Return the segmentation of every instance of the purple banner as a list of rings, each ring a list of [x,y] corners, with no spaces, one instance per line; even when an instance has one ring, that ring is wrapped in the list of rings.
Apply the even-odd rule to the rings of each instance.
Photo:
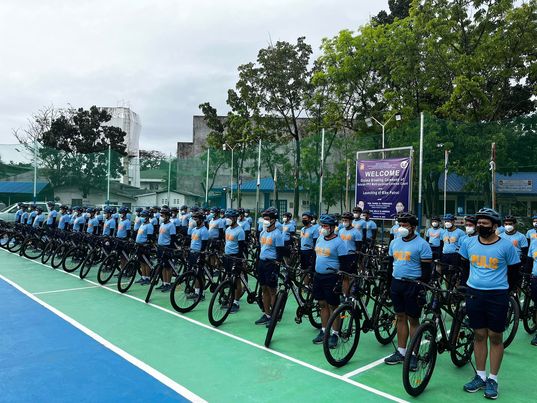
[[[405,158],[376,160],[358,160],[356,170],[356,204],[366,210],[370,210],[373,219],[393,219],[396,214],[400,212],[409,210],[410,202],[410,186],[411,170],[410,157]]]

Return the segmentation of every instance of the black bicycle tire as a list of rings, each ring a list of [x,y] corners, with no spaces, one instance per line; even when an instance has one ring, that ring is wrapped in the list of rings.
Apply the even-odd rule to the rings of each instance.
[[[523,324],[525,331],[529,334],[534,334],[537,330],[537,322],[535,319],[535,312],[537,309],[536,305],[531,298],[531,296],[527,293],[524,301],[522,313]],[[532,309],[529,308],[532,307]]]
[[[331,365],[338,368],[344,366],[351,360],[355,353],[359,343],[361,330],[361,324],[359,316],[352,305],[344,304],[335,309],[328,320],[323,340],[323,348],[324,356]],[[351,346],[346,355],[341,359],[337,359],[333,356],[332,351],[329,346],[330,328],[331,330],[336,318],[340,317],[344,311],[348,311],[351,318],[350,321],[354,323],[355,331],[353,332],[354,336]],[[341,331],[339,337],[342,337]],[[337,343],[341,343],[341,340]]]
[[[118,290],[120,293],[124,293],[128,291],[134,282],[138,270],[137,261],[132,260],[127,263],[123,269],[121,269],[118,278],[117,286]],[[134,271],[134,272],[128,283],[126,287],[124,287],[120,284],[122,284],[121,280],[124,275],[124,273],[129,273],[130,271]],[[137,267],[132,267],[132,266],[136,266]]]
[[[503,340],[504,349],[508,347],[513,341],[515,337],[518,330],[520,317],[520,309],[517,301],[514,296],[509,296],[509,303],[508,318],[512,307],[513,317],[513,325],[509,333],[504,341]]]
[[[106,257],[100,265],[98,271],[97,276],[97,280],[99,284],[104,285],[108,283],[115,273],[118,267],[117,260],[119,257],[114,253]],[[104,268],[106,268],[107,267],[112,267],[111,271],[110,269],[110,274],[106,277],[101,277],[102,273],[104,273]],[[108,266],[108,262],[111,262],[113,266]]]
[[[264,343],[265,347],[269,348],[275,329],[283,314],[288,296],[287,291],[281,290],[277,294],[275,303],[274,308],[271,313],[271,318],[265,339]]]
[[[220,326],[227,318],[230,314],[234,290],[234,287],[232,279],[228,279],[221,283],[216,289],[211,298],[208,310],[208,318],[210,323],[215,327]],[[228,297],[228,306],[224,314],[220,319],[216,320],[213,313],[215,303],[218,298],[219,294],[224,287],[229,287],[230,291],[230,295]]]

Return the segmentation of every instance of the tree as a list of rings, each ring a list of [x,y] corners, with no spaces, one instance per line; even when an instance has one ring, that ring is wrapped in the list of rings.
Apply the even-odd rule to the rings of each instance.
[[[91,187],[99,187],[104,189],[107,177],[108,159],[108,145],[111,145],[110,161],[111,177],[115,178],[124,173],[121,157],[125,155],[126,147],[124,140],[126,133],[119,128],[107,125],[111,119],[111,115],[93,105],[89,110],[69,108],[65,110],[57,110],[52,107],[41,110],[30,119],[28,128],[14,132],[17,138],[28,150],[33,152],[35,146],[37,150],[38,162],[44,166],[43,170],[53,186],[68,185],[75,185],[85,194],[89,194]]]
[[[140,150],[139,153],[140,166],[140,170],[159,169],[163,161],[168,161],[166,154],[162,152],[155,150]]]

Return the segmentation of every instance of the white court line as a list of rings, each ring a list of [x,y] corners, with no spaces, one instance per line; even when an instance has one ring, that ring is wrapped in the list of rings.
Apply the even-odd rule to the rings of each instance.
[[[184,397],[194,402],[207,402],[195,394],[152,367],[126,352],[78,322],[74,319],[41,300],[14,282],[8,279],[4,276],[0,274],[0,278],[15,288],[19,291],[39,304],[64,320],[113,352],[156,379],[160,382]]]
[[[203,323],[160,306],[152,303],[146,303],[143,299],[127,294],[123,294],[118,291],[103,285],[101,288],[137,301],[177,317],[206,329],[220,334],[256,348],[267,352],[317,372],[339,380],[388,399],[400,403],[409,403],[407,401],[374,388],[321,368],[274,350],[265,347],[240,337]],[[50,270],[51,268],[43,263],[19,256],[33,263],[46,267]],[[56,270],[56,271],[73,277],[79,279],[78,275],[72,273],[68,273],[62,270]],[[82,280],[94,285],[100,284],[87,279]],[[5,253],[11,253],[7,251]]]
[[[385,359],[386,358],[390,356],[386,356],[368,364],[346,374],[342,375],[345,378],[349,378],[359,374],[375,367],[383,363]]]
[[[55,293],[66,292],[80,290],[95,288],[101,287],[94,285],[96,286],[81,287],[65,289],[63,289],[48,291],[37,292],[31,293],[34,295],[38,295]]]

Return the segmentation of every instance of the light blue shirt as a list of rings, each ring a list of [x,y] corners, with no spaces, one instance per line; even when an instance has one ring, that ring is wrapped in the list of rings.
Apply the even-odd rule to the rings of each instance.
[[[81,232],[86,221],[83,213],[81,216],[75,218],[74,220],[73,227],[73,231],[76,232]]]
[[[301,242],[301,250],[313,250],[314,248],[314,240],[318,238],[319,236],[317,229],[313,226],[309,226],[311,227],[303,227],[300,232]]]
[[[284,241],[283,237],[282,232],[275,228],[271,231],[263,230],[260,235],[260,246],[261,244],[260,259],[263,260],[277,260],[277,252],[276,247],[284,247]]]
[[[534,228],[529,230],[526,233],[526,238],[530,240],[530,243],[534,243],[532,242],[537,239],[537,230]]]
[[[535,242],[531,242],[528,252],[528,256],[533,260],[532,270],[532,274],[533,276],[537,276],[537,243]]]
[[[315,247],[316,258],[315,265],[315,271],[320,274],[337,273],[340,267],[339,257],[347,255],[347,249],[343,241],[338,236],[328,241],[322,236],[318,238]]]
[[[94,234],[99,225],[99,221],[97,217],[93,217],[88,219],[88,223],[87,227],[86,232],[90,234]]]
[[[35,228],[41,227],[42,224],[45,220],[45,218],[43,214],[42,213],[40,214],[35,216],[34,222],[33,222],[32,226]]]
[[[518,264],[520,260],[515,248],[508,240],[501,238],[495,243],[487,245],[481,243],[478,235],[467,239],[461,246],[459,254],[470,262],[470,272],[467,285],[475,289],[486,290],[505,290],[509,288],[507,274],[508,266]]]
[[[356,251],[356,242],[361,242],[363,237],[360,231],[355,228],[351,226],[350,230],[344,227],[339,230],[338,235],[343,241],[346,248],[347,253]]]
[[[118,224],[118,229],[116,235],[117,238],[119,238],[123,239],[127,237],[128,232],[131,228],[131,221],[128,219],[123,219],[125,220],[120,220]]]
[[[157,243],[161,246],[169,246],[171,243],[171,237],[172,235],[176,235],[176,231],[175,224],[170,221],[168,223],[164,223],[164,222],[160,224],[158,240]]]
[[[517,231],[516,232],[512,234],[508,234],[507,232],[501,232],[500,237],[505,239],[511,242],[515,248],[519,256],[521,256],[522,251],[521,249],[529,246],[528,245],[527,238],[521,233]]]
[[[205,225],[200,226],[202,227],[194,227],[191,232],[191,240],[190,249],[197,252],[201,251],[202,247],[202,243],[203,241],[207,241],[209,238],[209,232],[205,226]]]
[[[442,229],[438,227],[439,228],[437,228],[432,227],[427,229],[426,233],[426,237],[428,237],[428,241],[431,247],[439,247],[441,243],[442,237]]]
[[[61,230],[65,230],[67,224],[69,224],[71,220],[71,216],[67,214],[63,214],[60,219],[58,226],[59,229]]]
[[[137,232],[136,241],[136,243],[140,244],[144,244],[148,241],[148,237],[154,233],[154,228],[152,224],[150,223],[143,223],[140,227]]]
[[[444,244],[442,252],[444,254],[457,253],[460,247],[460,238],[466,234],[460,229],[456,228],[452,231],[445,229],[442,230],[441,237]]]
[[[376,230],[377,228],[377,227],[376,223],[372,220],[367,220],[369,221],[365,221],[366,229],[366,238],[368,239],[372,239],[373,237],[373,230]]]
[[[48,225],[52,225],[54,221],[55,218],[57,217],[58,213],[56,210],[51,210],[48,215],[46,223]]]
[[[243,229],[238,225],[235,228],[228,227],[225,232],[225,246],[224,253],[228,255],[239,254],[239,241],[245,241],[245,234]]]
[[[108,219],[104,221],[103,230],[103,235],[108,236],[112,235],[112,233],[116,226],[116,222],[115,219],[111,218]]]
[[[292,219],[290,222],[283,223],[281,227],[281,230],[284,236],[284,241],[289,241],[291,238],[291,234],[294,234],[296,230],[296,226],[293,221]]]
[[[213,218],[209,223],[208,235],[210,239],[217,239],[219,236],[219,230],[222,229],[222,231],[225,227],[225,219],[217,218]]]
[[[422,277],[421,262],[423,260],[428,260],[432,259],[432,251],[430,245],[422,238],[417,236],[409,241],[407,241],[402,238],[395,239],[390,243],[388,255],[393,257],[393,277],[397,279],[407,278],[412,279],[416,279]]]

